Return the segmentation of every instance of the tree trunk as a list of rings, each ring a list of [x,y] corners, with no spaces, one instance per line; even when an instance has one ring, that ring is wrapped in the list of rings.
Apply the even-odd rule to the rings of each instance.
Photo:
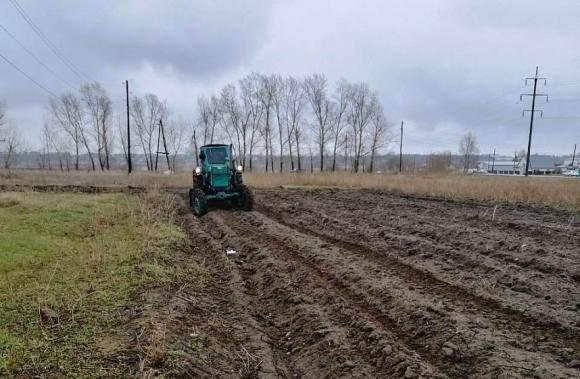
[[[332,172],[335,172],[336,168],[336,161],[337,151],[338,145],[339,133],[336,133],[334,142],[333,153],[332,168]]]
[[[272,136],[271,129],[269,135],[270,153],[270,163],[272,172],[274,172],[274,168],[273,151]]]
[[[300,148],[299,139],[299,135],[298,128],[295,128],[294,132],[296,144],[297,158],[297,167],[298,171],[301,171],[302,170],[301,161]]]
[[[265,134],[265,172],[268,172],[269,158],[269,153],[268,134],[268,129],[266,129]]]
[[[320,163],[320,170],[321,172],[324,171],[324,143],[322,140],[320,143]]]
[[[196,132],[194,129],[193,134],[193,141],[195,158],[196,166],[200,166],[199,165],[198,149],[196,136]]]
[[[79,143],[77,142],[75,142],[75,170],[78,171],[79,169]]]
[[[291,168],[291,171],[294,171],[294,159],[292,150],[292,146],[289,142],[289,152]],[[290,142],[290,137],[289,140]]]

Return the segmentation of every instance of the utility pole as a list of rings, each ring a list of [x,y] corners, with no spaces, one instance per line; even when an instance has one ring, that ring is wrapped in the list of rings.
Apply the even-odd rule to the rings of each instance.
[[[129,84],[128,80],[125,81],[126,93],[126,102],[127,124],[127,152],[128,172],[129,175],[132,171],[132,163],[131,152],[130,131],[130,119],[129,98]]]
[[[532,94],[520,94],[520,100],[521,102],[524,96],[532,96],[532,106],[531,110],[524,110],[522,113],[522,118],[526,112],[530,112],[531,114],[529,131],[529,135],[527,153],[526,163],[525,170],[525,176],[528,176],[528,172],[530,161],[530,156],[532,136],[534,116],[535,112],[540,112],[541,116],[543,115],[543,111],[535,109],[535,103],[536,97],[541,96],[546,96],[546,103],[548,100],[548,94],[537,94],[537,84],[538,80],[544,80],[544,87],[546,84],[546,78],[542,78],[538,77],[538,66],[536,66],[535,76],[531,78],[525,78],[525,85],[527,85],[528,80],[533,80],[534,83],[533,92]]]
[[[402,119],[401,123],[401,127],[400,144],[400,156],[399,169],[399,173],[403,172],[402,171],[402,153],[403,135],[403,127],[404,123]]]
[[[157,171],[158,163],[158,158],[159,154],[164,154],[166,157],[167,162],[168,170],[171,171],[171,168],[169,158],[169,153],[167,149],[166,141],[165,137],[163,124],[161,119],[160,118],[159,122],[157,150],[156,156],[155,167],[155,171]],[[159,151],[160,145],[160,140],[162,137],[164,150],[163,152]]]
[[[496,149],[494,147],[493,157],[492,164],[492,168],[491,172],[492,174],[494,173],[495,157],[496,153]]]
[[[574,147],[574,151],[572,161],[572,167],[573,169],[574,165],[576,154],[576,150],[577,144],[575,144]]]

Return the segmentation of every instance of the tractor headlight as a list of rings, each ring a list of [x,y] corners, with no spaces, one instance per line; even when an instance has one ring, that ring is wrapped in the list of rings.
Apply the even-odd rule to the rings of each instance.
[[[238,165],[237,168],[237,170],[238,172],[242,172],[243,170],[243,166],[242,165]]]
[[[200,167],[196,167],[195,170],[195,174],[197,175],[201,174],[201,169]]]

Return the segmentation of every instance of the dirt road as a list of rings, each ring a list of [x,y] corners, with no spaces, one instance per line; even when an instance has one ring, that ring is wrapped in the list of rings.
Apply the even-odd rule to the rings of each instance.
[[[191,360],[191,369],[206,376],[295,378],[351,377],[458,378],[474,377],[509,378],[517,377],[580,378],[580,215],[572,212],[526,206],[451,201],[395,195],[369,191],[280,189],[256,191],[256,211],[243,213],[217,208],[199,220],[188,212],[184,194],[181,198],[181,217],[191,237],[193,253],[208,272],[208,285],[202,290],[191,290],[187,295],[196,302],[187,324],[195,325],[203,341],[203,359]],[[237,250],[237,255],[225,255],[227,249]]]

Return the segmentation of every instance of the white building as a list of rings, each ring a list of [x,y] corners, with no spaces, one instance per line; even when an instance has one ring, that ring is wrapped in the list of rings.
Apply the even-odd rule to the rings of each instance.
[[[524,175],[526,164],[526,159],[524,158],[520,159],[516,157],[510,160],[503,158],[498,160],[480,161],[478,165],[478,169],[480,172],[484,172],[496,174],[515,175]],[[556,159],[553,157],[532,155],[530,158],[530,164],[528,170],[528,174],[535,175],[548,175],[560,173],[561,171],[560,167],[556,165]]]

